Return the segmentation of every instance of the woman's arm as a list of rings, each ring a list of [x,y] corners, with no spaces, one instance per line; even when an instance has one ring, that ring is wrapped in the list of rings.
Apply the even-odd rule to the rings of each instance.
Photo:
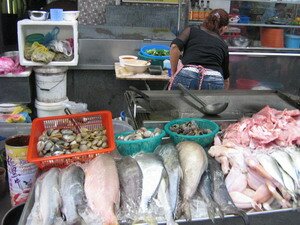
[[[189,38],[190,32],[191,27],[187,27],[179,36],[172,41],[170,49],[170,59],[172,75],[174,75],[177,70],[177,67],[178,63],[181,53],[181,51],[183,51],[185,45]]]
[[[225,90],[229,90],[230,85],[230,81],[228,77],[227,79],[224,80],[224,88]]]
[[[181,55],[181,52],[179,48],[176,44],[172,44],[170,50],[170,62],[171,66],[172,76],[176,73],[177,69],[177,67],[180,55]]]

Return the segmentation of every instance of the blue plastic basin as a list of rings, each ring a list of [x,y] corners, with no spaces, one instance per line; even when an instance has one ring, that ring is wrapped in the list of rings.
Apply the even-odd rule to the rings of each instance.
[[[147,53],[146,51],[151,49],[162,50],[170,50],[170,47],[166,45],[147,45],[143,46],[140,50],[141,54],[153,59],[163,60],[171,58],[169,57],[171,56],[155,56]]]

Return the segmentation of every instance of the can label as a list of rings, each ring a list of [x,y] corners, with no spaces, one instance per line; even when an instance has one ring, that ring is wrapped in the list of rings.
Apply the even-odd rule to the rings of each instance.
[[[6,150],[8,175],[9,187],[10,191],[11,203],[14,206],[26,202],[31,189],[34,183],[36,178],[37,169],[36,164],[28,163],[26,158],[27,154],[28,146],[13,146],[12,140],[8,139],[5,146]],[[18,138],[18,136],[17,136],[12,138]],[[23,138],[21,136],[19,138]],[[9,143],[10,145],[6,144]]]

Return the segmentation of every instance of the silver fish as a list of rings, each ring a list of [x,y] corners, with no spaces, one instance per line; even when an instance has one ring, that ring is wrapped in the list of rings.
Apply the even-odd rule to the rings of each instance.
[[[40,208],[40,212],[42,223],[42,225],[51,225],[55,223],[56,218],[60,217],[61,199],[60,193],[59,190],[59,169],[55,168],[51,168],[49,171],[44,174],[43,175],[41,182],[41,186],[40,190],[41,192],[39,200]]]
[[[213,196],[211,175],[209,170],[206,170],[203,174],[201,178],[200,183],[198,187],[198,189],[200,193],[202,198],[206,204],[208,216],[214,223],[214,219],[216,215],[219,215],[222,219],[224,216],[218,204],[214,201]]]
[[[262,166],[269,174],[271,176],[278,182],[282,185],[284,186],[284,184],[281,173],[280,173],[277,162],[270,156],[266,154],[262,153],[258,154],[257,153],[257,158],[259,162]]]
[[[125,157],[117,162],[117,166],[119,178],[121,195],[120,196],[120,203],[122,214],[125,218],[125,219],[134,220],[137,214],[141,200],[142,193],[143,175],[141,170],[138,164],[134,158],[130,157]]]
[[[142,171],[143,177],[142,187],[143,187],[141,200],[140,207],[140,212],[143,213],[147,213],[149,204],[153,199],[153,198],[157,193],[158,188],[162,178],[162,173],[164,169],[164,167],[162,161],[154,154],[145,153],[141,153],[134,156]]]
[[[294,181],[297,186],[299,185],[298,178],[296,171],[294,167],[293,162],[291,158],[288,153],[285,152],[281,150],[279,150],[272,152],[271,155],[278,163],[282,168]]]
[[[203,148],[197,143],[188,141],[180,142],[176,147],[179,152],[179,159],[180,163],[183,173],[183,177],[182,181],[180,185],[180,193],[182,201],[181,210],[187,220],[191,220],[190,202],[196,191],[200,181],[200,179],[203,173],[207,168],[208,162],[207,156]]]
[[[300,188],[300,149],[295,147],[290,147],[283,149],[290,155],[293,162],[293,164],[296,170],[298,179],[298,188]]]
[[[293,197],[295,190],[295,184],[293,180],[289,175],[290,174],[287,174],[285,170],[284,170],[280,167],[279,166],[279,170],[281,173],[283,178],[284,184],[286,188]]]
[[[167,225],[177,225],[177,224],[174,220],[174,214],[171,206],[171,202],[169,188],[169,179],[167,173],[167,172],[164,168],[162,175],[162,179],[159,186],[158,190],[158,194],[157,196],[158,200],[162,206],[163,207],[165,216],[166,222]]]
[[[62,205],[63,205],[61,210],[66,219],[66,223],[69,225],[74,224],[80,221],[81,219],[78,213],[78,209],[85,207],[85,203],[84,182],[84,171],[79,167],[75,165],[72,165],[67,168],[63,170],[60,175],[60,191],[62,199]]]
[[[182,172],[179,161],[179,157],[178,152],[174,145],[172,144],[165,144],[167,145],[162,145],[158,147],[155,151],[156,153],[162,157],[164,164],[166,170],[168,174],[169,184],[169,189],[171,205],[172,210],[174,217],[175,215],[177,210],[179,195],[179,191],[180,179],[183,177]]]
[[[42,224],[42,222],[40,216],[40,207],[39,203],[40,195],[41,181],[39,180],[37,180],[35,184],[34,191],[34,199],[35,201],[30,213],[27,219],[26,224],[27,225],[31,225]]]
[[[215,160],[211,158],[209,158],[209,164],[208,166],[211,174],[213,191],[213,198],[215,201],[220,207],[221,211],[225,214],[232,214],[241,216],[243,220],[245,225],[249,225],[249,220],[247,214],[243,211],[238,209],[233,202],[228,192],[224,179],[224,175],[221,169],[221,167],[219,163]]]

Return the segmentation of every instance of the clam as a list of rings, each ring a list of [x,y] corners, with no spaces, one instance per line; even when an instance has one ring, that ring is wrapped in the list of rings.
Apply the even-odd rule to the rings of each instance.
[[[37,145],[37,149],[40,153],[44,148],[45,146],[45,142],[43,141],[38,141]]]
[[[49,140],[45,142],[44,150],[48,151],[49,150],[51,149],[54,144],[52,141]]]
[[[80,150],[81,151],[86,151],[88,149],[87,145],[83,144],[82,145],[81,144],[79,148]]]
[[[71,134],[67,134],[63,135],[63,140],[65,140],[67,142],[73,142],[71,141],[75,140],[76,136],[72,134],[70,135]]]
[[[61,129],[61,131],[60,131],[62,135],[70,135],[74,134],[74,131],[69,129]]]

